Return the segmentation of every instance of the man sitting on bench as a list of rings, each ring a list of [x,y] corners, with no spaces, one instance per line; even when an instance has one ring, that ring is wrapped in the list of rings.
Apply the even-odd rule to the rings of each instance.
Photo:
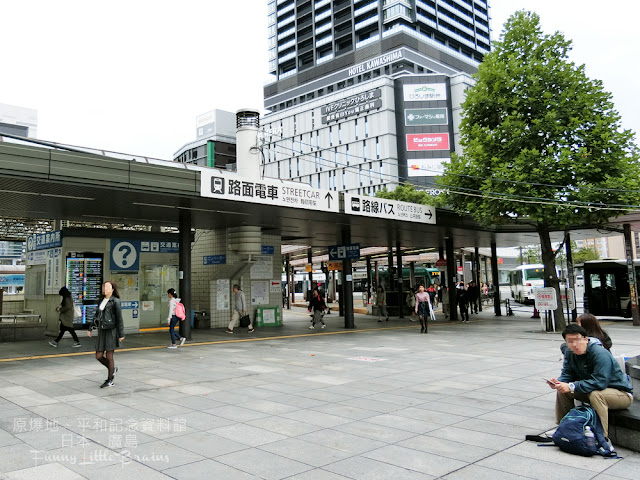
[[[582,327],[572,323],[566,327],[562,334],[569,348],[565,352],[565,357],[562,372],[558,379],[553,378],[548,382],[551,388],[557,391],[555,412],[557,424],[574,406],[574,399],[589,403],[599,415],[604,431],[604,436],[608,438],[608,410],[624,409],[629,407],[633,401],[632,386],[611,353],[604,348],[600,343],[589,341],[587,331]]]

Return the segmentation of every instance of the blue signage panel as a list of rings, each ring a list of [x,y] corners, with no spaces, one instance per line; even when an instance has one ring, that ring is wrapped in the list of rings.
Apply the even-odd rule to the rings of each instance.
[[[52,232],[32,235],[27,238],[27,251],[33,251],[53,248],[62,247],[62,231],[54,231]]]
[[[205,265],[226,264],[226,255],[211,255],[207,256],[203,256],[203,265]]]
[[[19,286],[24,286],[24,282],[25,274],[9,274],[7,275],[0,275],[0,287]]]
[[[146,253],[179,253],[179,242],[165,241],[140,241],[140,251]]]
[[[360,243],[356,244],[336,245],[328,246],[329,256],[329,260],[342,260],[347,259],[358,260],[360,257]]]
[[[137,301],[125,301],[121,302],[121,308],[124,309],[138,309],[139,307],[139,302]]]
[[[275,249],[274,246],[266,246],[264,245],[261,247],[262,251],[261,253],[264,255],[272,255],[275,253]]]
[[[111,239],[110,270],[113,271],[135,271],[139,270],[139,262],[141,247],[141,242],[138,240],[133,240]]]

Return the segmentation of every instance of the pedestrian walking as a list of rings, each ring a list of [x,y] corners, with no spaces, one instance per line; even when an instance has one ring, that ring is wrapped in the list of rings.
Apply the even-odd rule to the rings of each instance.
[[[387,309],[386,295],[383,287],[380,284],[377,288],[376,299],[376,304],[378,312],[378,322],[382,322],[382,316],[385,316],[387,322],[389,319],[389,315]]]
[[[108,369],[108,377],[100,388],[110,387],[114,386],[114,377],[118,370],[114,362],[114,351],[123,341],[125,337],[121,306],[117,285],[112,281],[106,281],[102,286],[102,294],[91,328],[87,333],[91,338],[93,329],[97,329],[96,354],[96,359]]]
[[[74,311],[74,304],[71,293],[66,287],[63,287],[58,291],[62,298],[61,304],[56,309],[59,313],[59,333],[56,339],[48,343],[54,347],[58,347],[58,344],[66,331],[69,331],[73,338],[74,342],[72,346],[77,348],[81,346],[77,335],[73,327]]]
[[[240,288],[238,284],[233,285],[234,298],[234,308],[232,313],[232,317],[226,332],[232,334],[234,328],[240,324],[240,319],[247,315],[247,307],[246,298],[244,292]],[[248,333],[254,333],[253,323],[249,317]]]
[[[175,349],[179,346],[183,346],[186,340],[186,337],[181,337],[179,333],[175,332],[175,327],[180,325],[181,320],[176,314],[176,305],[182,301],[177,295],[175,289],[171,288],[167,292],[169,299],[168,314],[167,323],[169,326],[169,331],[171,340],[171,344],[166,348]]]
[[[410,321],[415,322],[415,310],[416,302],[415,295],[416,293],[414,288],[412,287],[411,286],[405,300],[407,306],[411,312],[411,317]]]
[[[447,319],[450,313],[450,295],[449,288],[447,287],[442,287],[441,291],[442,293],[442,310],[445,317],[445,319]]]
[[[435,284],[430,284],[426,291],[429,295],[430,299],[430,302],[432,306],[437,306],[436,301],[436,297],[437,291],[434,285]]]
[[[458,303],[460,311],[462,323],[469,323],[469,312],[468,308],[469,306],[469,302],[468,293],[463,282],[460,282],[457,287],[456,290],[457,303]]]
[[[421,333],[427,333],[427,323],[430,316],[431,308],[431,299],[429,293],[425,290],[424,285],[420,285],[418,291],[415,296],[416,298],[415,302],[416,304],[415,309],[415,313],[418,315],[421,326]]]
[[[317,289],[314,289],[312,293],[312,297],[309,303],[308,310],[309,312],[313,312],[312,325],[308,328],[314,330],[316,323],[322,323],[322,330],[326,326],[323,320],[324,311],[326,307],[324,300]]]

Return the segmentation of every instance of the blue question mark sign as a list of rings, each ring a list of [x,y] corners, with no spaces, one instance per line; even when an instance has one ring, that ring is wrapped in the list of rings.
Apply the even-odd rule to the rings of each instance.
[[[124,241],[117,244],[113,250],[113,261],[118,267],[123,268],[128,268],[135,264],[137,257],[137,252],[135,247],[129,242]]]

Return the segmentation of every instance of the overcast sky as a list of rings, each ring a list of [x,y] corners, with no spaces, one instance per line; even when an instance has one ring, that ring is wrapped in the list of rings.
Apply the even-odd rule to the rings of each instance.
[[[183,0],[176,2],[137,0],[98,2],[82,0],[0,0],[1,25],[0,30],[0,102],[38,110],[38,137],[45,140],[167,159],[184,144],[196,138],[195,117],[216,108],[231,111],[244,107],[263,108],[262,87],[267,79],[266,0]],[[603,80],[606,89],[612,93],[625,127],[640,132],[640,116],[637,89],[639,48],[637,22],[640,17],[640,3],[636,0],[491,0],[493,38],[498,38],[505,20],[517,9],[533,10],[540,15],[545,33],[559,30],[574,41],[573,61],[586,64],[588,76]]]

